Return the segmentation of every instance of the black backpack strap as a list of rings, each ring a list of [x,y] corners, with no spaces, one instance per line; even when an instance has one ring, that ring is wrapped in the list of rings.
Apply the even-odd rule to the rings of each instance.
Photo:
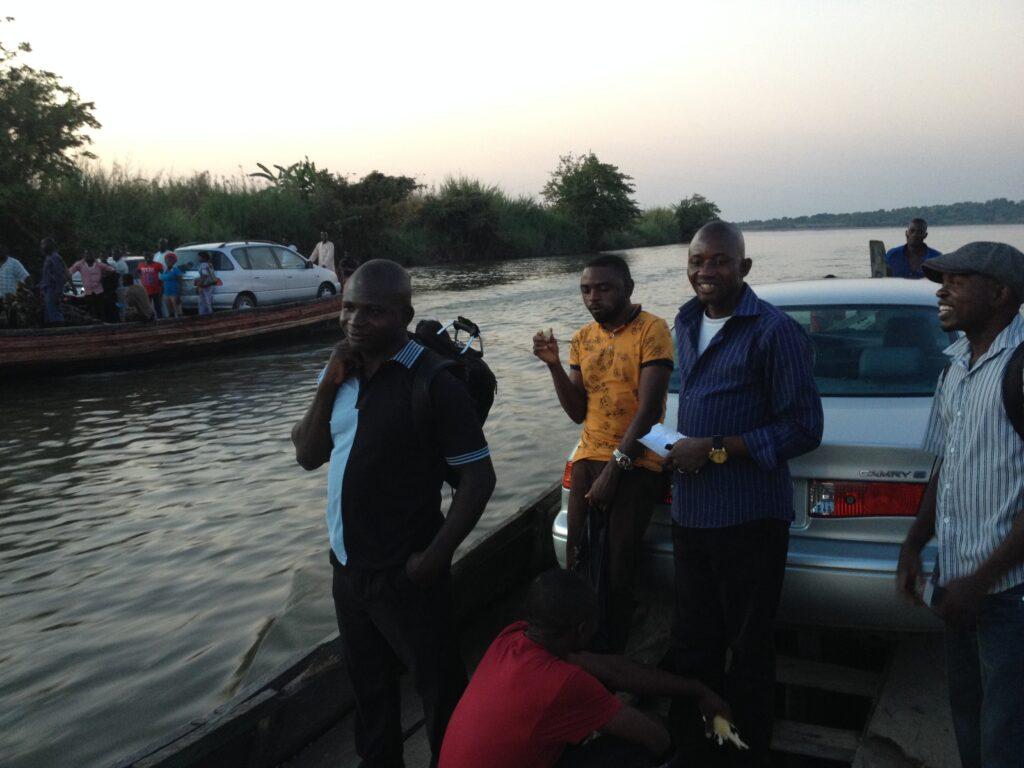
[[[428,435],[433,433],[433,415],[431,406],[430,391],[433,380],[440,371],[455,367],[457,363],[425,347],[421,353],[416,363],[412,388],[412,408],[414,424],[419,438],[425,442]]]
[[[1002,382],[1002,395],[1003,403],[1007,416],[1018,435],[1024,441],[1024,341],[1013,352],[1005,369]]]

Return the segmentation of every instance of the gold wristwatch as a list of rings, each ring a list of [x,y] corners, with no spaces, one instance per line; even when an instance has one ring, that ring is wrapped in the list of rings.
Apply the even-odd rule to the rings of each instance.
[[[708,457],[710,461],[716,464],[724,464],[728,459],[728,453],[724,445],[724,438],[720,435],[715,435],[712,439],[712,447],[709,452]]]

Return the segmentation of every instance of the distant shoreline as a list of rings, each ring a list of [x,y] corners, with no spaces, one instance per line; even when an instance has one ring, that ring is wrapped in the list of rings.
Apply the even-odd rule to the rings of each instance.
[[[749,220],[738,225],[749,231],[764,231],[875,228],[903,228],[912,218],[923,217],[932,227],[945,226],[980,226],[1006,224],[1024,224],[1024,200],[1014,201],[1003,197],[982,202],[967,201],[937,205],[907,206],[895,209],[841,213],[819,213],[802,216]]]
[[[834,224],[791,226],[769,226],[738,221],[737,226],[746,232],[763,231],[794,232],[803,231],[816,231],[861,229],[865,230],[903,228],[906,223],[892,224],[850,224],[846,225]],[[1016,226],[1024,225],[1024,220],[1017,222],[986,222],[928,223],[931,229],[948,227],[971,226],[985,226],[989,227]]]

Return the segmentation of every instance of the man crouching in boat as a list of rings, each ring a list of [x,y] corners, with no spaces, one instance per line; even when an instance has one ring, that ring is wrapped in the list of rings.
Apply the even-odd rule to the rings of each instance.
[[[455,550],[477,522],[493,490],[495,478],[486,441],[467,389],[446,370],[435,375],[429,390],[434,432],[420,435],[414,422],[411,392],[423,347],[409,338],[406,328],[413,318],[410,277],[401,266],[386,260],[371,260],[359,268],[345,284],[340,321],[346,338],[335,350],[320,377],[312,405],[291,433],[301,467],[310,471],[329,461],[327,521],[333,577],[333,593],[344,654],[356,699],[356,748],[366,768],[403,766],[398,675],[400,664],[409,670],[423,703],[426,732],[436,764],[447,723],[467,683],[453,624],[449,570]],[[461,477],[447,516],[441,514],[441,489],[447,466],[455,469]]]
[[[594,590],[576,573],[554,569],[540,575],[531,586],[525,604],[526,621],[514,623],[501,632],[485,654],[451,720],[441,753],[440,768],[552,768],[612,766],[619,768],[678,764],[670,755],[670,735],[662,724],[616,697],[607,688],[646,694],[695,697],[709,731],[716,717],[731,720],[728,705],[703,684],[633,662],[622,656],[584,652],[597,628],[598,606]],[[580,746],[596,730],[601,736]]]

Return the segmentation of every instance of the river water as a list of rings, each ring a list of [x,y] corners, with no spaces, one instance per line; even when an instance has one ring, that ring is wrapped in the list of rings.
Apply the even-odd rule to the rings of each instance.
[[[317,373],[329,356],[329,340],[134,371],[58,378],[0,389],[0,682],[0,764],[14,768],[104,765],[224,702],[243,682],[333,632],[324,512],[326,469],[306,474],[294,462],[288,431],[310,401]],[[563,341],[588,319],[576,285],[583,258],[567,257],[474,266],[414,269],[416,314],[448,320],[461,313],[484,328],[486,358],[499,378],[499,395],[486,426],[499,480],[494,497],[474,536],[480,536],[557,479],[579,429],[559,410],[545,368],[531,356],[530,338],[537,329],[551,327]],[[867,239],[902,242],[899,230],[830,230],[748,234],[748,253],[753,259],[752,284],[821,276],[868,276]],[[626,251],[637,286],[633,299],[668,319],[692,293],[684,278],[682,245]],[[1024,249],[1024,226],[932,228],[929,244],[946,251],[972,239],[998,239]]]

